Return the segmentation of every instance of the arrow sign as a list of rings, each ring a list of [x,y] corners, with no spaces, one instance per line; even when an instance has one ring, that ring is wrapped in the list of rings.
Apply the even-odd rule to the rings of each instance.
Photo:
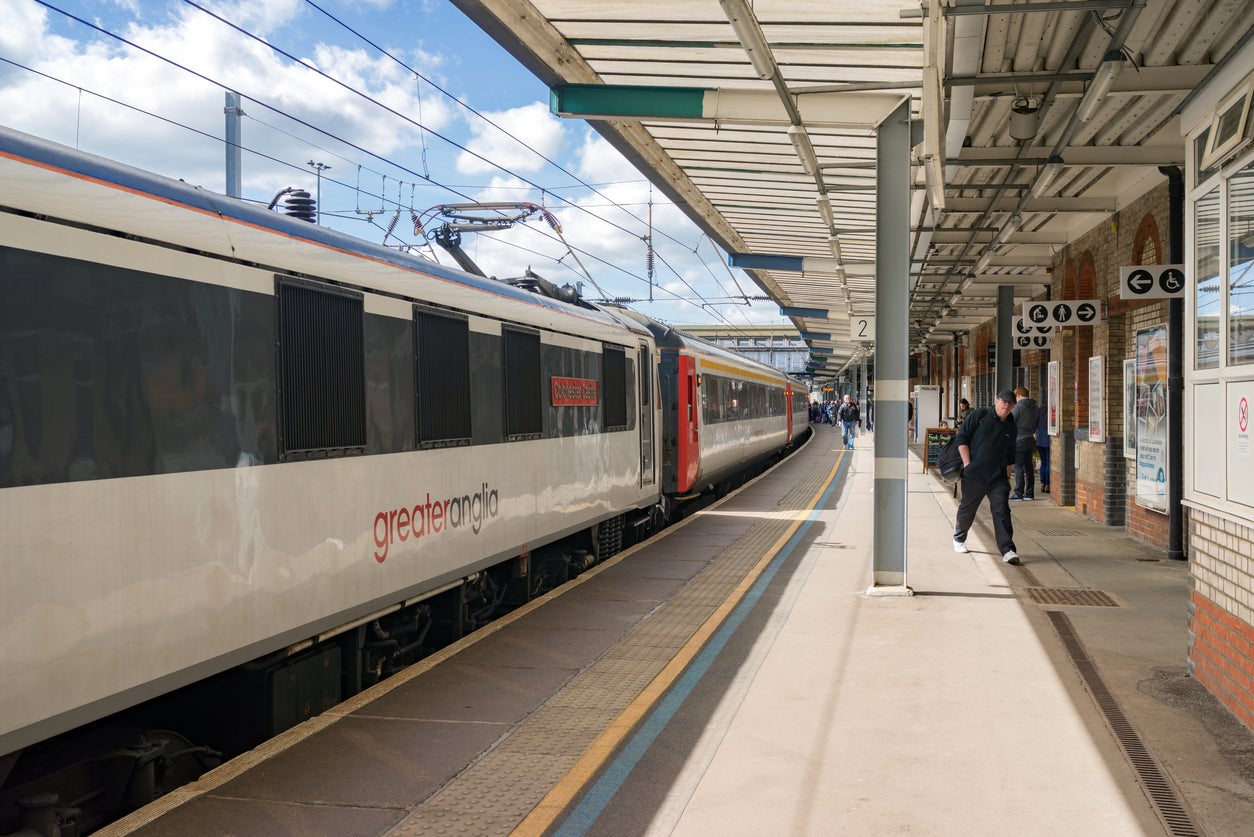
[[[1139,265],[1120,267],[1120,297],[1126,299],[1149,299],[1178,298],[1184,296],[1187,284],[1184,265]]]
[[[1154,288],[1155,284],[1153,275],[1149,271],[1142,269],[1131,270],[1125,282],[1127,289],[1138,296],[1143,296]]]
[[[1054,326],[1091,325],[1101,321],[1101,300],[1066,300],[1052,303],[1024,303],[1025,319],[1035,325],[1035,331],[1044,334],[1052,332]]]

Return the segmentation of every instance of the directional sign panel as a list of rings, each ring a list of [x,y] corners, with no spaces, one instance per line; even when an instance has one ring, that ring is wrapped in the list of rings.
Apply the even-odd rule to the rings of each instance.
[[[1023,316],[1026,323],[1035,326],[1064,326],[1093,325],[1101,322],[1101,300],[1061,300],[1057,301],[1024,303]]]
[[[1053,335],[1055,328],[1053,325],[1045,325],[1039,326],[1030,322],[1024,317],[1017,317],[1013,319],[1014,335],[1015,337],[1025,336],[1029,337],[1037,335]]]
[[[1023,335],[1022,334],[1014,336],[1014,345],[1016,349],[1024,350],[1045,349],[1052,346],[1053,339],[1052,334],[1045,334]]]
[[[1150,266],[1128,266],[1120,268],[1120,296],[1124,299],[1155,299],[1184,297],[1186,284],[1183,265],[1152,265]]]
[[[875,342],[876,319],[874,315],[851,315],[850,321],[851,337],[854,340],[860,342]]]

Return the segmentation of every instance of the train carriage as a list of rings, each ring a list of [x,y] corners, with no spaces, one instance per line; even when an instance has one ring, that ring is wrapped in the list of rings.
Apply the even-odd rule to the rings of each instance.
[[[207,751],[173,731],[131,733],[113,714],[161,695],[220,709],[221,678],[254,694],[247,712],[231,711],[209,744],[234,753],[319,712],[664,524],[684,498],[722,490],[771,460],[807,431],[803,395],[783,373],[689,337],[625,308],[592,306],[527,275],[514,284],[469,274],[191,186],[0,128],[0,568],[0,832],[10,825],[21,795],[57,787],[67,799],[92,798],[78,823],[87,828],[171,787],[130,788],[130,768],[162,749],[168,781],[188,781],[207,765],[174,766]],[[56,752],[26,772],[19,753]],[[109,716],[105,740],[78,728]],[[69,729],[84,741],[48,742]]]
[[[223,669],[423,596],[519,555],[513,574],[526,574],[528,557],[557,540],[581,535],[589,552],[614,549],[625,514],[646,513],[657,503],[655,401],[650,334],[630,319],[475,277],[229,199],[5,131],[0,134],[0,261],[0,536],[6,556],[0,606],[4,625],[0,666],[0,754]]]

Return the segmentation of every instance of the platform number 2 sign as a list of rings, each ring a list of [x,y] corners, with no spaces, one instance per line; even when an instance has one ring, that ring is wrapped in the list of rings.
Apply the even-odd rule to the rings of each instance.
[[[851,317],[851,338],[856,341],[863,342],[875,342],[876,317],[874,315],[868,316],[861,316],[855,315]]]

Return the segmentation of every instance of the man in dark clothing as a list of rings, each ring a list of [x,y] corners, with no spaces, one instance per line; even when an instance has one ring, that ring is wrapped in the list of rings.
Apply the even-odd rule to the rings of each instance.
[[[962,495],[955,522],[954,551],[967,554],[966,538],[982,498],[988,497],[998,547],[1006,564],[1018,564],[1019,560],[1013,539],[1013,528],[1008,502],[1010,490],[1008,469],[1014,464],[1017,438],[1017,429],[1011,413],[1017,397],[1014,392],[1007,390],[998,394],[993,408],[982,408],[973,412],[957,431],[958,449],[964,464],[961,481]]]
[[[841,424],[845,449],[854,449],[855,426],[860,417],[857,405],[853,403],[850,394],[843,396],[843,401],[837,409],[837,418]]]
[[[1035,432],[1041,410],[1036,401],[1029,397],[1029,390],[1021,385],[1014,390],[1017,400],[1011,412],[1017,428],[1017,435],[1014,472],[1015,476],[1014,490],[1009,499],[1013,501],[1034,499],[1035,476],[1033,466],[1033,455],[1036,449]]]

